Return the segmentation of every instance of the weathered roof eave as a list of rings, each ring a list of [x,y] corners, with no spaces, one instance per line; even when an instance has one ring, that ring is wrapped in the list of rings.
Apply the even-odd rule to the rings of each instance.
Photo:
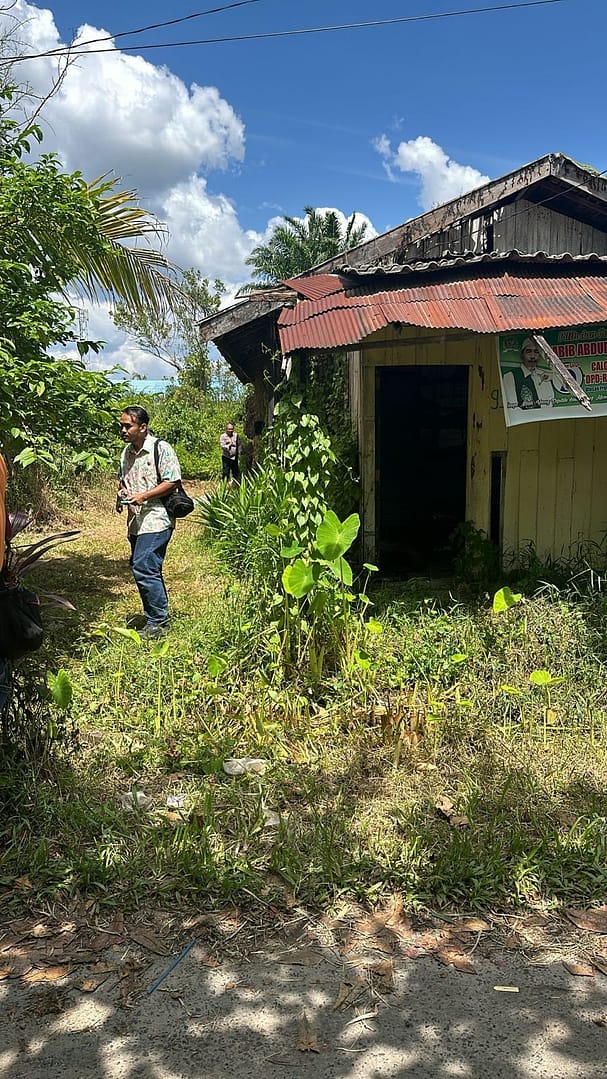
[[[393,255],[404,246],[414,243],[435,232],[439,232],[472,215],[480,212],[501,201],[510,199],[541,180],[550,177],[562,180],[577,190],[597,198],[607,206],[607,179],[579,165],[572,159],[561,153],[549,154],[450,201],[348,250],[347,257],[350,266],[379,263]],[[306,270],[300,277],[337,271],[344,261],[343,253]]]
[[[232,331],[282,309],[286,303],[294,301],[297,294],[291,290],[275,290],[275,295],[262,298],[252,296],[244,297],[233,304],[200,321],[199,326],[200,337],[203,344],[214,341]]]

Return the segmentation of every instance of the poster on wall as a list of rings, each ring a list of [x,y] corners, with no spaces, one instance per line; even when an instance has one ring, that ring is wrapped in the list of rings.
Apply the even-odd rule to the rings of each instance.
[[[607,416],[607,324],[599,324],[591,326],[547,330],[543,336],[567,369],[570,376],[589,398],[592,411],[587,411],[544,356],[532,334],[523,332],[509,333],[498,337],[498,358],[502,396],[506,426],[556,419]]]

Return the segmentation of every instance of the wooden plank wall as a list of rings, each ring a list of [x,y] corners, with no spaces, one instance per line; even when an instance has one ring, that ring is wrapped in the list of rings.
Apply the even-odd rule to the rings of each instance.
[[[377,366],[407,366],[463,363],[470,368],[469,385],[466,518],[487,533],[490,521],[491,453],[505,453],[505,475],[503,537],[505,552],[533,544],[540,557],[565,558],[581,540],[602,541],[607,533],[607,487],[601,470],[607,458],[607,418],[544,421],[506,429],[500,392],[496,342],[493,336],[470,335],[466,340],[454,339],[462,335],[438,332],[432,342],[432,332],[404,326],[399,332],[392,328],[379,331],[364,342],[367,347],[351,355],[353,420],[359,433],[365,558],[372,561],[376,556],[375,513],[376,482],[375,441],[375,375]],[[402,483],[406,483],[405,464]],[[423,343],[412,343],[423,337]]]
[[[607,254],[607,233],[575,219],[557,212],[546,205],[540,205],[522,199],[474,217],[467,218],[448,229],[430,235],[410,246],[406,258],[433,259],[443,257],[448,253],[462,253],[470,251],[481,254],[487,251],[486,225],[493,224],[493,250],[500,252],[515,250],[530,253],[541,251],[551,254]]]
[[[607,254],[607,234],[575,219],[554,211],[548,205],[540,206],[523,199],[496,209],[494,216],[494,250],[502,251],[516,250],[533,253],[542,251],[551,254],[569,253],[574,254]]]

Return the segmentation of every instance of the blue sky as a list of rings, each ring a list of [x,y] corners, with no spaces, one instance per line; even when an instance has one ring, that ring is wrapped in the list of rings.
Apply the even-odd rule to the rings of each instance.
[[[302,215],[305,204],[363,213],[379,233],[452,196],[553,150],[607,170],[607,148],[603,144],[603,58],[607,13],[606,0],[571,0],[529,8],[314,35],[123,53],[120,45],[255,33],[406,16],[484,6],[483,0],[320,0],[291,4],[275,0],[261,1],[131,38],[117,38],[108,53],[84,56],[68,71],[60,90],[45,106],[46,149],[56,148],[69,169],[80,168],[89,178],[114,169],[170,227],[169,253],[184,266],[195,265],[210,277],[219,276],[233,289],[248,276],[244,260],[254,244],[267,237],[277,214]],[[219,5],[223,0],[130,1],[58,0],[36,5],[20,0],[0,21],[15,27],[20,45],[44,51],[73,39],[112,34]],[[90,313],[90,331],[108,340],[105,362],[115,359],[154,378],[162,372],[158,364],[121,339],[102,310]],[[15,71],[42,92],[53,72],[48,59],[18,65]]]

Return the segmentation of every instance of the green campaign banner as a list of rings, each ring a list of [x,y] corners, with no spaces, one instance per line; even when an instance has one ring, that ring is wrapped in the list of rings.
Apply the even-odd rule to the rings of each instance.
[[[556,370],[543,355],[530,332],[509,333],[498,337],[498,358],[502,396],[506,425],[511,426],[525,423],[566,418],[583,418],[607,415],[607,324],[599,324],[591,326],[563,328],[544,332],[543,336],[567,369],[571,377],[590,399],[592,411],[587,411],[578,401]]]

